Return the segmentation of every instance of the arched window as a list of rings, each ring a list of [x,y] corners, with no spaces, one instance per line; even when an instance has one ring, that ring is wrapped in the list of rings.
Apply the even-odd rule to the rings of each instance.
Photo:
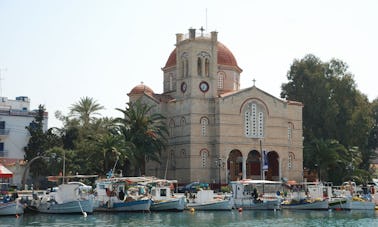
[[[173,75],[171,72],[169,75],[169,90],[172,91],[173,89]]]
[[[180,72],[181,77],[187,77],[188,75],[188,55],[185,51],[181,56],[181,74]]]
[[[210,56],[207,52],[203,51],[202,51],[196,56],[198,57],[197,62],[197,72],[198,76],[205,76],[209,77],[210,75]]]
[[[206,136],[207,134],[207,130],[209,122],[207,118],[206,117],[202,117],[200,121],[201,127],[201,134],[202,136]]]
[[[224,86],[225,74],[224,72],[219,72],[218,75],[218,89],[223,89]]]
[[[198,76],[202,76],[202,59],[199,57],[197,61],[197,72]]]
[[[205,58],[205,76],[208,77],[210,76],[209,68],[210,66],[210,62],[208,58]]]
[[[182,78],[185,77],[185,60],[182,60],[180,64],[181,64],[180,70],[180,74],[178,75],[181,75]]]
[[[173,137],[173,133],[175,125],[174,121],[172,118],[169,122],[169,131],[170,135],[168,135],[172,138]]]
[[[203,168],[207,167],[208,158],[209,154],[208,150],[204,149],[203,148],[200,152],[201,160],[201,167]]]
[[[259,105],[255,102],[251,102],[246,105],[246,106],[244,110],[244,120],[245,132],[245,136],[251,138],[263,138],[264,136],[264,128],[265,124],[264,119],[265,117],[264,112],[264,108],[260,105]]]
[[[233,90],[238,90],[238,83],[237,76],[234,72],[233,79]]]
[[[185,128],[186,122],[185,117],[182,117],[180,121],[181,131],[181,135],[184,136],[185,132]]]

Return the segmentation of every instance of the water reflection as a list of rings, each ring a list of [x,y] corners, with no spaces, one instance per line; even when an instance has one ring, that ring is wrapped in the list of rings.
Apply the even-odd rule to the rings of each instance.
[[[25,214],[17,218],[12,216],[6,217],[0,217],[0,225],[3,226],[95,226],[197,226],[262,226],[362,226],[378,226],[377,211],[299,211],[291,210],[269,211],[259,211],[245,210],[242,212],[234,211],[220,211],[216,212],[206,211],[196,211],[192,213],[188,211],[180,212],[134,213],[95,213],[86,217],[82,215],[60,215],[38,214]]]

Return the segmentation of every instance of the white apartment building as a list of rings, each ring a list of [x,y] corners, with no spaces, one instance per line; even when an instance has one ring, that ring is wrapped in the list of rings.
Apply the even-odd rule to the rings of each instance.
[[[30,109],[30,98],[24,96],[20,96],[13,100],[9,99],[6,97],[0,97],[0,162],[15,174],[11,181],[12,184],[20,184],[24,167],[24,147],[27,146],[30,135],[26,128],[34,119],[37,112],[37,107],[34,111]],[[47,130],[48,114],[46,111],[44,117],[44,130]]]

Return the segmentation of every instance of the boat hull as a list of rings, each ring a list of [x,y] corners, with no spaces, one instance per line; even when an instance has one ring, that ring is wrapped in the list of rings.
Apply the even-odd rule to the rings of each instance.
[[[12,201],[14,202],[0,203],[0,216],[5,215],[14,215],[23,214],[24,212],[24,208],[22,204],[17,201]]]
[[[322,201],[319,201],[306,203],[290,204],[281,204],[281,208],[283,209],[287,209],[304,210],[327,210],[329,207],[328,201],[326,200]]]
[[[35,210],[41,213],[62,214],[80,213],[80,214],[84,212],[87,213],[92,213],[93,209],[94,201],[90,199],[88,200],[80,200],[67,202],[58,204],[58,203],[51,202],[41,203],[38,207],[30,208],[31,210]]]
[[[151,205],[150,209],[152,210],[150,211],[182,211],[185,209],[186,205],[186,198],[184,197],[180,197],[182,198],[177,198],[158,202],[154,201]]]
[[[363,201],[355,201],[348,199],[339,199],[341,200],[334,201],[331,203],[330,204],[330,208],[334,209],[349,210],[374,210],[375,208],[375,202]]]
[[[255,202],[255,200],[253,199],[234,199],[234,205],[236,209],[240,208],[244,209],[259,210],[275,210],[280,209],[280,204],[279,200],[266,200],[259,202]]]
[[[109,207],[109,204],[105,204],[101,205],[94,209],[96,210],[94,211],[116,212],[120,212],[124,211],[131,212],[137,212],[150,211],[151,203],[152,205],[152,200],[148,199],[144,200],[139,200],[123,202],[113,202]]]
[[[211,201],[203,203],[188,203],[187,206],[188,209],[194,208],[196,210],[232,210],[233,206],[231,200],[220,200],[218,201]]]

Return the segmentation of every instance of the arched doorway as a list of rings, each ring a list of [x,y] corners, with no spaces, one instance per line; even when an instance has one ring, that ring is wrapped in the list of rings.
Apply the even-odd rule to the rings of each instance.
[[[229,181],[234,181],[242,179],[242,158],[243,160],[242,153],[238,150],[232,150],[229,155],[227,162],[228,177]]]
[[[266,174],[266,180],[271,180],[276,181],[280,180],[279,177],[279,157],[278,153],[274,151],[270,151],[267,156],[268,156],[268,170]]]
[[[247,158],[246,167],[246,172],[247,170],[246,177],[249,179],[255,179],[253,180],[261,179],[261,157],[260,153],[256,150],[251,150],[253,151],[250,151]]]

